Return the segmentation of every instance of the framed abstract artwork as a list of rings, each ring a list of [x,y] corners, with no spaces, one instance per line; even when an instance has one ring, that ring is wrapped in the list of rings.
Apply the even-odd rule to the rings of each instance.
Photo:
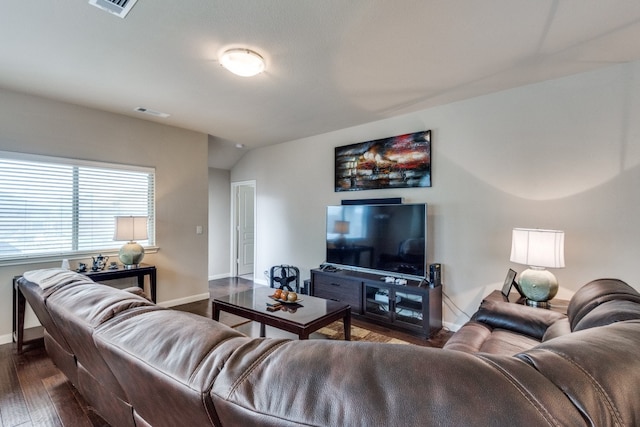
[[[354,191],[376,189],[420,187],[431,187],[431,130],[423,131],[343,146],[335,148],[335,192]]]

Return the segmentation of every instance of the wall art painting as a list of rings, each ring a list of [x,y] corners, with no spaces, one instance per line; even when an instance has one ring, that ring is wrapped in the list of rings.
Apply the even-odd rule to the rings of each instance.
[[[348,145],[335,148],[335,192],[393,188],[426,187],[431,187],[431,130],[418,132]]]

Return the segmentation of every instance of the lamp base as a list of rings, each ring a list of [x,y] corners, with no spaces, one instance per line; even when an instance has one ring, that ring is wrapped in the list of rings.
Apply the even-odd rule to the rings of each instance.
[[[542,308],[543,308],[547,309],[551,307],[551,304],[547,301],[535,301],[527,299],[526,300],[526,305],[533,307]]]
[[[539,303],[545,303],[556,295],[558,291],[558,283],[556,277],[546,269],[538,267],[532,267],[522,272],[520,275],[519,285],[522,292],[527,299],[527,304],[540,306]]]
[[[144,248],[136,242],[129,242],[121,247],[119,251],[119,258],[123,265],[125,269],[133,268],[138,266],[144,257]]]

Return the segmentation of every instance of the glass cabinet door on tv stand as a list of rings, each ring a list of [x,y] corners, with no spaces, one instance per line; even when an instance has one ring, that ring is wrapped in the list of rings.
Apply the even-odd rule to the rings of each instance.
[[[412,292],[408,289],[401,287],[391,287],[383,285],[377,285],[365,283],[365,298],[364,313],[367,317],[380,320],[386,322],[391,322],[403,327],[422,331],[428,328],[428,324],[425,324],[425,319],[428,315],[425,303],[425,295],[422,293]]]
[[[421,280],[407,279],[407,284],[389,283],[380,274],[345,270],[327,271],[315,268],[311,273],[310,294],[317,297],[345,301],[351,305],[353,315],[365,317],[370,320],[388,327],[394,327],[407,330],[428,337],[436,333],[442,328],[442,286],[432,287],[423,285]]]

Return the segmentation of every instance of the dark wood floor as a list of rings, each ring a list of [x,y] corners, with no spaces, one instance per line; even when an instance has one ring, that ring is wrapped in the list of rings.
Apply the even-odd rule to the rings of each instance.
[[[56,368],[41,345],[27,346],[22,354],[17,354],[13,344],[0,345],[0,426],[4,427],[25,426],[81,426],[94,427],[109,426],[106,422],[93,412],[89,406],[61,372]],[[409,334],[393,330],[357,319],[353,319],[353,325],[362,327],[418,345],[434,347],[441,347],[451,334],[444,331],[429,340]],[[231,278],[211,281],[209,286],[211,298],[250,289],[255,285],[251,280]],[[211,306],[208,299],[173,308],[211,317]],[[237,328],[242,332],[251,336],[258,336],[259,326],[251,322]],[[288,333],[274,329],[267,329],[267,336],[288,336]],[[291,333],[290,338],[296,338]]]
[[[17,355],[12,344],[0,345],[0,424],[4,427],[25,426],[85,426],[90,427],[109,426],[106,422],[91,410],[89,406],[61,372],[54,365],[42,346],[30,346],[21,355]]]

